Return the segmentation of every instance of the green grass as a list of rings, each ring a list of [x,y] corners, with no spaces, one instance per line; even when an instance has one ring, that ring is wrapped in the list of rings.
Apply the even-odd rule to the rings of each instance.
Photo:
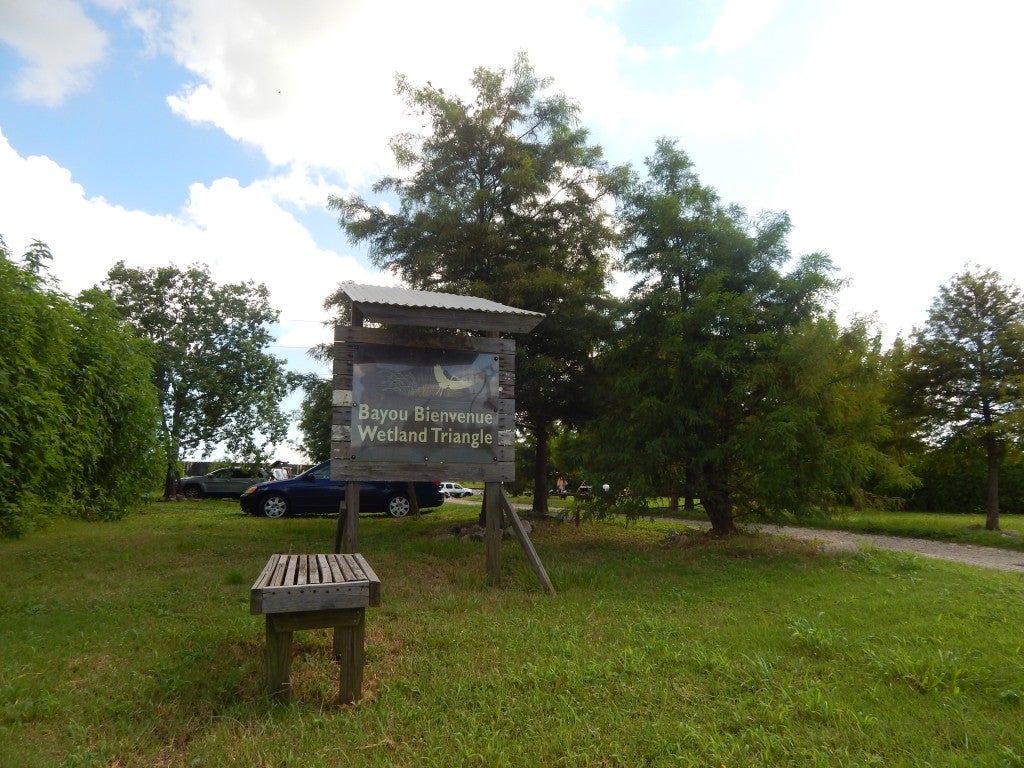
[[[911,511],[897,512],[882,510],[868,510],[857,512],[850,509],[838,509],[828,518],[816,518],[794,521],[793,524],[806,527],[919,538],[996,547],[1024,552],[1024,514],[1001,514],[999,531],[985,531],[985,515],[978,513],[928,513]],[[651,515],[660,518],[684,520],[693,519],[706,520],[703,510],[699,505],[695,511],[669,510],[666,499],[654,499],[650,511]],[[549,507],[553,514],[571,512],[577,505],[572,498],[560,499],[552,496],[549,500]],[[531,504],[530,496],[515,498],[518,503]],[[744,520],[741,516],[738,521],[741,526]]]
[[[719,542],[667,523],[541,522],[532,537],[559,592],[553,597],[541,592],[516,543],[505,544],[501,588],[486,587],[482,545],[445,536],[446,525],[475,517],[476,507],[452,504],[418,519],[362,518],[359,546],[383,580],[382,606],[368,611],[365,699],[353,707],[337,704],[337,668],[329,658],[330,634],[321,630],[295,633],[292,704],[275,706],[262,693],[263,618],[248,614],[248,588],[271,553],[329,551],[335,534],[333,519],[266,520],[242,516],[231,502],[153,504],[119,524],[64,523],[21,540],[0,542],[0,766],[418,766],[1024,766],[1024,578],[875,550],[824,556],[797,542],[752,535]]]

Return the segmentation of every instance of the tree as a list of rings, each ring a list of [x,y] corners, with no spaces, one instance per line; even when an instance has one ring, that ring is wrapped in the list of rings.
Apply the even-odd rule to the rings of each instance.
[[[850,504],[858,509],[870,503],[891,502],[892,495],[914,486],[917,480],[888,452],[894,438],[887,398],[890,380],[880,336],[869,319],[855,317],[847,327],[840,327],[831,315],[804,322],[780,342],[777,356],[755,373],[757,380],[770,381],[765,400],[757,405],[758,417],[749,427],[742,464],[752,477],[745,481],[748,506],[788,511],[797,515],[810,511],[812,502],[826,512],[834,504]]]
[[[185,453],[199,451],[206,456],[218,444],[242,459],[258,464],[265,460],[267,447],[284,439],[288,425],[279,404],[294,385],[281,360],[264,351],[273,338],[266,325],[277,321],[278,313],[270,307],[268,289],[251,281],[216,285],[205,267],[195,265],[184,270],[172,265],[148,270],[130,268],[120,261],[109,273],[103,287],[141,337],[149,341],[155,363],[152,377],[161,409],[159,431],[166,459],[165,495],[173,495],[178,462]]]
[[[301,449],[312,463],[319,463],[331,457],[331,433],[332,391],[331,382],[313,374],[302,377],[301,385],[304,394],[299,409],[298,429],[302,436]]]
[[[331,380],[314,374],[307,374],[297,379],[303,391],[299,412],[298,429],[302,436],[301,449],[312,463],[319,463],[330,458],[332,433],[332,401],[333,397]],[[351,321],[351,302],[339,288],[323,300],[323,309],[334,314],[332,319],[323,324],[331,331],[333,337],[333,328],[338,325],[349,325]],[[320,343],[308,349],[307,354],[315,360],[325,365],[328,372],[332,370],[334,351],[333,343]]]
[[[825,310],[825,302],[837,287],[828,258],[818,253],[802,257],[789,272],[782,271],[791,258],[785,241],[791,225],[785,213],[750,217],[738,206],[722,206],[715,191],[700,184],[688,157],[669,140],[660,140],[648,164],[648,180],[633,180],[620,208],[626,245],[625,266],[639,277],[625,305],[616,342],[602,359],[603,379],[613,410],[600,440],[608,473],[626,465],[631,471],[619,481],[631,489],[633,498],[667,492],[699,497],[717,534],[733,532],[735,510],[800,512],[829,501],[838,490],[852,494],[873,472],[898,470],[872,447],[884,414],[870,361],[879,361],[877,343],[862,325],[841,331]]]
[[[157,405],[149,383],[151,364],[148,352],[105,297],[86,292],[75,301],[63,294],[45,268],[52,255],[46,245],[36,240],[24,254],[21,265],[15,264],[0,238],[0,363],[0,465],[0,535],[19,535],[49,517],[60,515],[92,519],[116,519],[124,516],[155,483]]]
[[[1024,400],[1024,307],[1018,287],[1004,283],[997,272],[977,266],[954,276],[948,285],[942,286],[930,309],[925,327],[913,331],[904,382],[915,408],[920,433],[936,447],[968,437],[984,451],[987,469],[985,510],[987,530],[999,529],[999,474],[1007,439],[1019,426],[1020,411]]]
[[[547,445],[552,423],[581,421],[592,411],[594,400],[589,386],[595,348],[608,332],[606,283],[614,234],[604,203],[618,179],[603,163],[601,149],[587,144],[588,134],[578,123],[576,105],[562,95],[546,95],[550,80],[537,78],[524,53],[518,56],[512,71],[477,69],[471,81],[476,97],[469,103],[430,84],[419,88],[399,76],[397,90],[411,109],[429,121],[430,135],[402,134],[390,142],[399,167],[409,172],[404,178],[386,177],[375,183],[374,193],[394,193],[401,204],[397,214],[357,197],[330,197],[329,206],[339,212],[339,223],[353,243],[368,243],[370,256],[378,266],[393,270],[412,287],[470,294],[548,315],[532,334],[518,338],[516,406],[535,441],[534,511],[547,511]]]
[[[77,480],[84,488],[80,493],[83,515],[94,519],[112,517],[108,510],[117,510],[122,514],[136,504],[143,494],[152,492],[160,475],[160,458],[155,427],[160,416],[156,394],[148,385],[153,368],[149,347],[124,321],[111,299],[98,290],[86,290],[76,298],[72,364],[75,372],[67,388],[66,401],[77,404],[73,410],[77,437],[66,446]]]

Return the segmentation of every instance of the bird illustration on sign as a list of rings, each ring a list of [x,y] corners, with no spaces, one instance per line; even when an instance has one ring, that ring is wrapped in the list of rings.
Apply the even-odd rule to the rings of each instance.
[[[434,376],[438,386],[438,394],[462,390],[472,386],[474,382],[472,379],[466,379],[450,378],[440,363],[434,366]]]
[[[401,361],[380,357],[354,363],[353,372],[354,402],[369,402],[377,399],[377,393],[388,393],[407,398],[433,398],[471,400],[497,398],[499,394],[496,384],[498,375],[497,358],[492,355],[448,355],[457,359],[442,360],[436,353],[429,356],[421,353],[418,361],[413,354]]]

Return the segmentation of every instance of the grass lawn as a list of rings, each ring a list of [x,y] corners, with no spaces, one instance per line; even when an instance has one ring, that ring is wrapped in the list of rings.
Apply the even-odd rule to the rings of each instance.
[[[486,766],[1024,766],[1024,577],[893,553],[820,555],[799,542],[747,535],[724,542],[681,532],[672,522],[541,522],[532,537],[559,594],[542,593],[516,543],[505,544],[501,588],[485,586],[483,545],[444,536],[446,525],[476,517],[474,506],[451,504],[417,519],[362,518],[359,546],[382,579],[382,606],[367,612],[367,659],[362,703],[337,705],[338,680],[327,630],[296,632],[292,704],[274,705],[262,693],[263,618],[248,614],[248,589],[271,553],[330,551],[334,534],[333,519],[266,520],[242,516],[233,502],[156,503],[118,524],[67,522],[17,541],[0,541],[0,766],[97,766]]]
[[[999,531],[985,531],[985,515],[981,513],[927,513],[910,511],[896,512],[881,510],[867,510],[856,512],[850,509],[835,510],[832,517],[794,521],[794,525],[815,528],[922,538],[949,542],[992,546],[1024,552],[1024,514],[1001,514]],[[666,499],[652,501],[651,514],[659,518],[690,519],[707,520],[703,510],[699,505],[695,511],[670,511]],[[553,514],[570,513],[578,506],[572,496],[562,499],[552,496],[549,500],[549,507]],[[528,505],[532,502],[528,495],[514,499],[518,503]],[[740,517],[737,522],[742,526],[744,518]]]
[[[1024,552],[1024,515],[1003,513],[1000,517],[1000,529],[996,531],[985,530],[985,515],[981,513],[928,513],[911,511],[865,510],[857,512],[849,508],[833,510],[831,517],[793,520],[790,524],[802,527],[929,539],[946,542],[995,547]],[[698,501],[695,511],[669,510],[667,498],[651,500],[650,514],[653,519],[707,522],[706,514]],[[548,500],[550,514],[570,518],[578,507],[586,520],[586,503],[580,504],[571,495],[563,499],[553,495]],[[512,500],[527,510],[533,499],[529,496],[519,496]],[[743,527],[745,520],[742,516],[737,517],[738,526]]]

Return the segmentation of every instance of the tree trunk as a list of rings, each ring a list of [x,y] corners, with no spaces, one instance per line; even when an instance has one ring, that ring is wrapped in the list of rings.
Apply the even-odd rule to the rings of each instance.
[[[178,471],[179,461],[181,454],[180,445],[173,436],[174,432],[173,422],[168,424],[166,413],[162,410],[161,432],[166,442],[164,446],[163,458],[166,463],[165,483],[163,500],[168,501],[176,499],[180,490],[180,475]]]
[[[178,490],[178,479],[176,469],[174,464],[168,464],[165,477],[164,500],[172,500],[176,498]]]
[[[738,532],[734,521],[731,499],[727,490],[721,489],[714,489],[702,494],[702,501],[711,523],[711,533],[716,536],[726,536]]]
[[[986,529],[992,531],[999,530],[999,494],[998,483],[1000,463],[999,447],[996,435],[991,432],[986,433],[985,440],[987,459],[986,517]]]
[[[852,507],[855,512],[859,512],[863,511],[864,505],[864,493],[859,487],[854,489],[852,496]]]
[[[694,492],[693,488],[694,484],[692,463],[688,461],[685,467],[683,494],[684,500],[684,510],[692,512],[695,508]]]
[[[535,423],[535,444],[536,453],[534,477],[534,486],[532,508],[532,515],[539,517],[545,517],[548,513],[548,481],[547,477],[548,461],[548,439],[547,424],[543,417],[538,417]]]

